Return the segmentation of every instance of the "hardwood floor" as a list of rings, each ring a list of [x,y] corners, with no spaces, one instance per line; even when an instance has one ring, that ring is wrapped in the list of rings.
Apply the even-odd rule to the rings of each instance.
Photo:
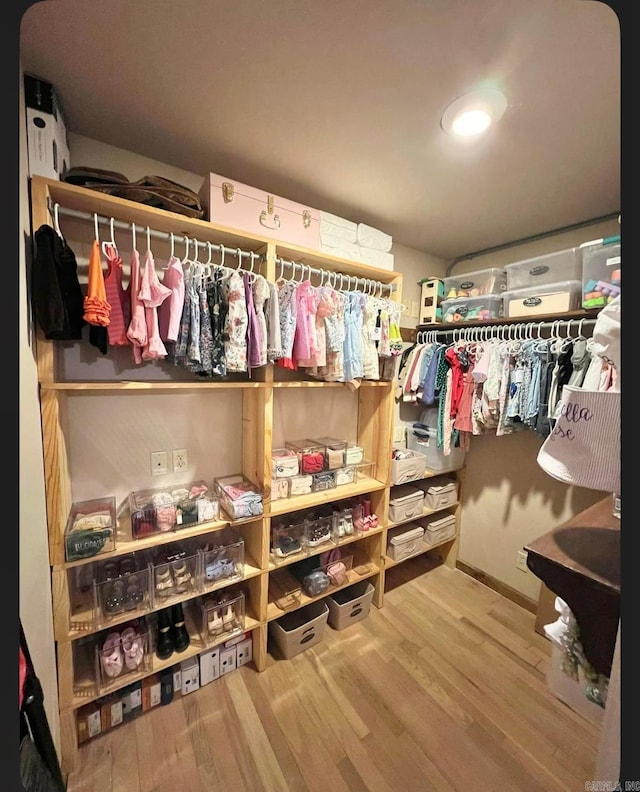
[[[533,630],[536,616],[459,570],[438,566],[426,555],[389,569],[383,609],[372,608],[367,618],[339,632],[327,627],[322,642],[288,661],[269,657],[269,667],[260,675],[250,667],[241,668],[191,694],[157,708],[81,746],[79,764],[68,780],[68,792],[263,792],[431,792],[578,792],[593,776],[600,728],[581,717],[549,692],[545,679],[551,644]]]

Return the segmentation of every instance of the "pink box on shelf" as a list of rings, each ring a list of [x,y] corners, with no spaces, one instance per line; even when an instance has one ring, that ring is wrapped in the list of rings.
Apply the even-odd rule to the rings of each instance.
[[[199,192],[199,196],[206,212],[207,219],[211,222],[248,233],[315,250],[320,250],[320,211],[312,208],[211,172],[205,179]]]

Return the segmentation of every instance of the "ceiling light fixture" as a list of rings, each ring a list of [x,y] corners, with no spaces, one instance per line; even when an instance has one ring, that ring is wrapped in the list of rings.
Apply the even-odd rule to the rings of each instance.
[[[460,96],[449,105],[443,114],[441,121],[442,128],[448,133],[457,137],[472,137],[486,131],[491,125],[501,118],[507,108],[507,100],[501,92],[495,89],[480,89]]]

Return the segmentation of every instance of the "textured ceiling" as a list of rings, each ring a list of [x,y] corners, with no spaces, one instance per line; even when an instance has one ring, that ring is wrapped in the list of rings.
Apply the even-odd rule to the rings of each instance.
[[[21,68],[53,83],[59,95],[70,131],[197,173],[213,172],[381,229],[401,243],[447,259],[616,212],[620,209],[620,27],[614,12],[604,3],[582,0],[240,0],[231,2],[196,0],[44,0],[28,8],[22,20],[20,38]],[[471,89],[487,85],[501,88],[509,102],[500,124],[481,140],[459,144],[442,131],[439,120],[448,102]]]

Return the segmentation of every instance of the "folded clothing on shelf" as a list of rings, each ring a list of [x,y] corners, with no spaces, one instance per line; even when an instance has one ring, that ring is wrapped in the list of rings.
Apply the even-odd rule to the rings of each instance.
[[[387,253],[391,250],[393,240],[391,236],[375,228],[360,222],[357,227],[357,242],[359,246]]]
[[[327,212],[320,211],[320,241],[334,247],[334,241],[342,240],[349,243],[356,243],[357,239],[357,225],[356,223]]]

